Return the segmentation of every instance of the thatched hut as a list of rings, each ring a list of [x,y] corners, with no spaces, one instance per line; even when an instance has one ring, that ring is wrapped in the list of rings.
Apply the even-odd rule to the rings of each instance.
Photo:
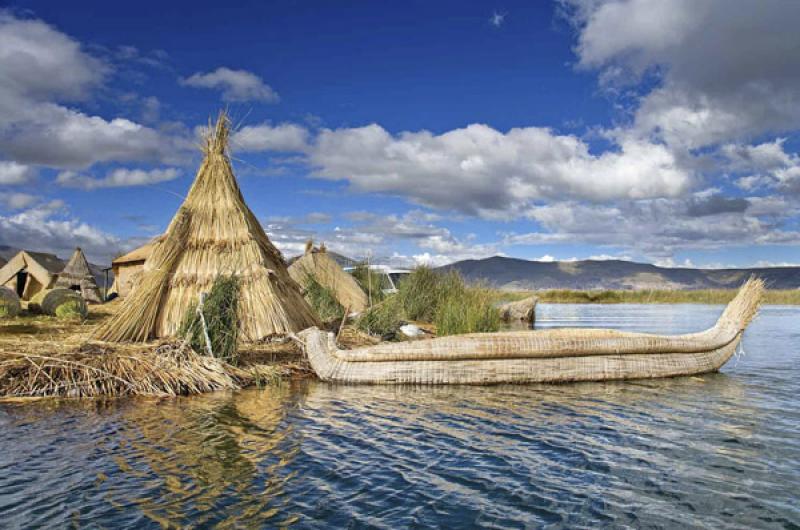
[[[65,265],[63,261],[52,254],[22,250],[18,253],[0,269],[0,284],[10,288],[23,300],[28,301],[37,293],[42,290],[52,288],[56,282],[58,274],[62,271]]]
[[[329,255],[324,245],[315,249],[310,241],[306,248],[304,255],[295,260],[288,268],[289,273],[294,280],[303,287],[311,276],[321,285],[331,291],[341,306],[353,312],[363,312],[368,306],[368,298],[355,279],[341,268],[337,262]]]
[[[89,264],[82,250],[78,247],[74,252],[67,264],[59,274],[54,288],[65,289],[69,289],[78,292],[85,301],[91,303],[98,303],[102,302],[102,298],[93,274],[90,269]]]
[[[130,294],[139,279],[144,268],[145,261],[147,260],[156,244],[161,240],[162,236],[141,246],[117,258],[112,261],[112,267],[114,278],[114,282],[110,292],[116,292],[119,297],[126,297]]]
[[[223,112],[208,135],[204,151],[205,157],[187,197],[170,224],[162,240],[158,242],[145,263],[141,278],[132,294],[125,299],[119,312],[98,329],[97,338],[111,341],[142,341],[151,338],[175,335],[186,313],[199,300],[201,293],[208,293],[217,277],[227,275],[238,277],[240,285],[238,308],[240,338],[245,341],[256,340],[275,334],[285,334],[298,331],[319,323],[318,319],[303,297],[297,284],[291,279],[280,253],[271,243],[255,216],[245,203],[233,173],[228,153],[229,120]]]

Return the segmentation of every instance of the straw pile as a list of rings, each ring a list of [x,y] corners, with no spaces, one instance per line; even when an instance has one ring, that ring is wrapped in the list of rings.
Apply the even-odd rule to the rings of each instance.
[[[538,300],[534,295],[517,301],[504,303],[498,306],[500,313],[501,319],[506,322],[523,321],[521,322],[532,323],[535,321],[535,310]]]
[[[239,315],[240,337],[243,341],[253,341],[275,334],[286,334],[319,324],[318,319],[301,295],[299,287],[290,277],[280,253],[270,242],[258,221],[245,203],[235,179],[227,151],[230,121],[222,112],[208,136],[204,150],[205,158],[183,205],[146,262],[140,283],[131,295],[124,300],[124,306],[118,315],[98,330],[97,338],[109,341],[143,341],[150,338],[174,336],[178,331],[187,309],[199,300],[199,294],[209,292],[215,279],[220,276],[236,276],[240,283]]]
[[[13,317],[19,314],[21,307],[20,300],[16,293],[11,289],[4,286],[0,286],[0,318],[9,317]]]
[[[300,286],[306,286],[309,280],[312,279],[325,288],[331,291],[340,305],[352,312],[362,313],[368,306],[367,296],[353,277],[342,269],[339,265],[327,252],[324,246],[315,249],[309,240],[304,255],[293,262],[288,269],[290,275]]]
[[[751,278],[728,305],[714,327],[699,333],[675,336],[664,336],[599,329],[566,329],[473,334],[402,343],[384,344],[352,350],[338,350],[332,337],[312,328],[299,334],[310,362],[322,380],[359,383],[470,384],[545,382],[647,378],[694,374],[718,370],[736,350],[744,330],[757,313],[764,291],[763,281]]]
[[[186,395],[225,389],[236,389],[253,378],[248,373],[234,368],[214,358],[196,354],[183,343],[165,342],[145,351],[138,348],[93,344],[87,344],[73,351],[64,351],[60,343],[39,343],[36,352],[26,351],[24,347],[14,352],[0,351],[0,393],[4,397],[77,397],[146,395],[165,396]],[[42,348],[52,350],[43,354]]]

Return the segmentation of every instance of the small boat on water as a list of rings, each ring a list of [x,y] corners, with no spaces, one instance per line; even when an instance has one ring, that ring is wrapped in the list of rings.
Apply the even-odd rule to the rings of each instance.
[[[358,384],[458,384],[549,383],[655,378],[699,374],[718,371],[736,351],[745,329],[757,312],[764,290],[763,280],[752,278],[744,284],[713,327],[698,333],[671,336],[581,328],[470,334],[409,342],[386,343],[349,350],[341,350],[336,345],[334,335],[313,327],[300,332],[299,336],[314,372],[324,381]]]

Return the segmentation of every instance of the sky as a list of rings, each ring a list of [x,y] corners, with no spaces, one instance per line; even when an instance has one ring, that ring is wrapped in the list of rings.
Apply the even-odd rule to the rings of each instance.
[[[736,267],[800,264],[800,2],[777,0],[605,0],[344,2],[285,0],[266,2],[89,2],[7,1],[0,10],[0,244],[67,255],[80,245],[94,262],[104,263],[162,233],[179,206],[200,164],[200,138],[210,119],[226,108],[235,124],[230,153],[244,197],[272,240],[288,257],[300,253],[308,237],[346,255],[408,267],[501,255],[535,260],[624,259],[669,266]]]

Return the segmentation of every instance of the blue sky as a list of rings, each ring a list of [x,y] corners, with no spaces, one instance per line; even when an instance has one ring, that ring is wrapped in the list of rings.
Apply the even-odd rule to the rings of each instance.
[[[203,2],[138,2],[134,8],[111,2],[11,2],[0,14],[0,243],[68,255],[70,248],[81,244],[95,261],[102,262],[161,233],[180,203],[199,165],[198,134],[220,108],[228,108],[237,128],[232,144],[233,162],[246,199],[275,243],[288,255],[298,254],[308,236],[352,257],[371,256],[400,265],[445,262],[501,254],[530,259],[623,258],[674,266],[744,266],[799,263],[800,130],[800,7],[792,2],[732,0],[564,0],[556,2],[349,2],[344,8],[325,1],[250,2],[235,7]]]

